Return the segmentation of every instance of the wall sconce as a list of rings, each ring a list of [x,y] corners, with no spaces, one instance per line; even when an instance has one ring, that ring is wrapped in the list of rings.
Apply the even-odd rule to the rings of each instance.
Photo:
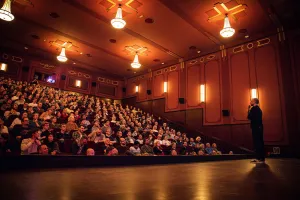
[[[81,87],[81,81],[80,80],[76,80],[75,86],[77,87]]]
[[[7,69],[7,64],[3,63],[1,63],[1,69],[0,70],[2,71],[6,71]]]
[[[258,98],[257,93],[257,89],[253,88],[252,90],[251,88],[251,99],[256,98]]]
[[[167,91],[167,82],[164,82],[164,86],[163,91],[165,94]]]
[[[139,86],[136,86],[135,89],[136,94],[139,90]]]
[[[201,103],[205,102],[205,86],[206,85],[202,84],[200,86],[200,101]]]

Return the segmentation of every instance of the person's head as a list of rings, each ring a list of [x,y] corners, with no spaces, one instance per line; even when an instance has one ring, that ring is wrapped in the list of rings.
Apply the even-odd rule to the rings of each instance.
[[[135,149],[138,149],[140,144],[138,141],[135,141],[133,146],[134,146]]]
[[[198,142],[198,144],[201,140],[201,137],[199,136],[197,137],[196,138],[196,142]]]
[[[121,131],[118,131],[117,134],[118,137],[122,137],[122,135],[123,135]]]
[[[146,141],[144,143],[147,145],[149,145],[150,141],[148,138],[144,140]]]
[[[140,134],[138,137],[139,140],[143,140],[143,136]]]
[[[233,151],[231,151],[230,150],[229,155],[233,155]]]
[[[186,147],[187,147],[187,142],[185,142],[187,141],[183,142],[183,146]]]
[[[212,146],[212,148],[217,148],[217,147],[216,143],[213,143]]]
[[[33,120],[38,120],[39,118],[39,113],[34,113],[33,116]]]
[[[199,157],[200,156],[204,155],[204,151],[200,150],[198,152]]]
[[[110,156],[117,156],[118,154],[118,150],[116,148],[112,148],[108,153],[107,155]]]
[[[127,133],[127,137],[131,137],[131,132],[129,130]]]
[[[200,149],[204,149],[205,148],[204,144],[200,144],[199,147]]]
[[[45,130],[49,130],[49,123],[47,122],[46,121],[43,125],[43,129]]]
[[[39,130],[37,129],[32,129],[31,131],[30,129],[29,135],[30,135],[32,139],[37,139],[39,135]]]
[[[105,145],[110,145],[111,143],[110,139],[108,138],[106,138],[104,142]]]
[[[124,146],[126,145],[126,140],[124,138],[120,138],[120,143],[123,147]]]
[[[80,133],[83,133],[85,129],[85,127],[81,125],[78,130]]]
[[[27,126],[29,123],[29,118],[28,117],[24,117],[23,119],[22,117],[22,125],[23,125]]]
[[[38,149],[38,153],[41,155],[48,155],[49,151],[48,153],[48,147],[44,144],[43,144],[39,146]]]
[[[57,121],[57,118],[56,117],[52,117],[51,120],[54,125]]]
[[[211,147],[210,143],[206,143],[206,148],[210,148]]]
[[[61,124],[61,129],[62,131],[66,131],[66,124]]]
[[[53,134],[49,134],[47,138],[48,140],[48,142],[53,142],[54,138]]]
[[[173,149],[171,152],[172,157],[173,156],[177,156],[177,151]]]
[[[250,104],[251,106],[255,106],[259,104],[259,99],[257,98],[253,98],[252,100],[251,98]]]
[[[111,130],[110,129],[106,129],[106,133],[105,131],[106,136],[110,136],[111,134]]]
[[[194,139],[192,138],[190,138],[190,142],[194,142]]]
[[[176,143],[174,141],[172,144],[172,149],[176,149]]]
[[[95,153],[94,149],[90,148],[88,148],[86,154],[88,156],[94,156],[95,154]]]

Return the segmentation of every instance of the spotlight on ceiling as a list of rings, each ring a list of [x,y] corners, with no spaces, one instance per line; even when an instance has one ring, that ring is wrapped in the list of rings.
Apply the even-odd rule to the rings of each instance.
[[[116,17],[113,19],[111,21],[112,26],[117,29],[121,29],[125,27],[126,23],[122,18],[122,9],[120,4],[117,10]]]
[[[228,38],[234,35],[235,31],[230,25],[229,19],[227,15],[226,14],[224,21],[224,26],[222,30],[220,31],[220,35],[225,38]]]
[[[138,55],[136,52],[136,54],[132,63],[131,62],[131,67],[136,69],[141,67],[141,64],[139,62]]]
[[[11,0],[5,0],[3,5],[1,9],[0,10],[0,19],[7,21],[12,21],[14,19],[14,15],[11,12]]]
[[[57,60],[61,62],[65,62],[69,59],[66,57],[65,51],[65,47],[62,47],[62,48],[61,52],[59,56],[57,56]]]

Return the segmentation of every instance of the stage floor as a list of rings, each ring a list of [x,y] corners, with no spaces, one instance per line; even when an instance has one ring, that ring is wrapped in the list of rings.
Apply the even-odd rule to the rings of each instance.
[[[61,169],[36,171],[38,170],[9,172],[1,173],[0,192],[1,197],[6,200],[16,199],[29,200],[80,200],[82,199],[91,200],[95,199],[100,200],[166,200],[170,199],[187,200],[201,199],[202,200],[255,200],[260,199],[269,200],[300,199],[300,160],[292,159],[267,159],[267,165],[258,165],[250,164],[248,160],[220,161],[199,163],[145,166],[123,167],[99,168]]]

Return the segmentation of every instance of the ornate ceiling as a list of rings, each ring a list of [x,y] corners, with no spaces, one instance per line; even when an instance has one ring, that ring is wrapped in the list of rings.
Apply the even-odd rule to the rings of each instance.
[[[281,5],[283,0],[193,0],[29,0],[17,0],[12,5],[12,11],[15,16],[15,20],[11,22],[0,21],[0,47],[9,48],[20,51],[26,51],[30,54],[49,58],[54,60],[59,53],[62,46],[66,46],[66,54],[69,59],[65,65],[74,64],[79,67],[92,71],[101,72],[119,78],[132,76],[148,70],[158,68],[176,63],[180,60],[188,60],[198,56],[202,56],[219,50],[221,46],[225,48],[276,33],[278,26],[283,26],[270,17],[269,6],[273,3],[280,7],[280,12],[284,13]],[[127,23],[124,29],[116,30],[111,26],[110,21],[115,15],[119,4],[122,4],[123,18]],[[232,27],[237,31],[232,38],[226,39],[222,38],[219,33],[222,28],[225,14],[228,14]],[[136,52],[140,53],[139,58],[142,67],[136,71],[129,66]],[[24,50],[25,45],[28,49]]]

